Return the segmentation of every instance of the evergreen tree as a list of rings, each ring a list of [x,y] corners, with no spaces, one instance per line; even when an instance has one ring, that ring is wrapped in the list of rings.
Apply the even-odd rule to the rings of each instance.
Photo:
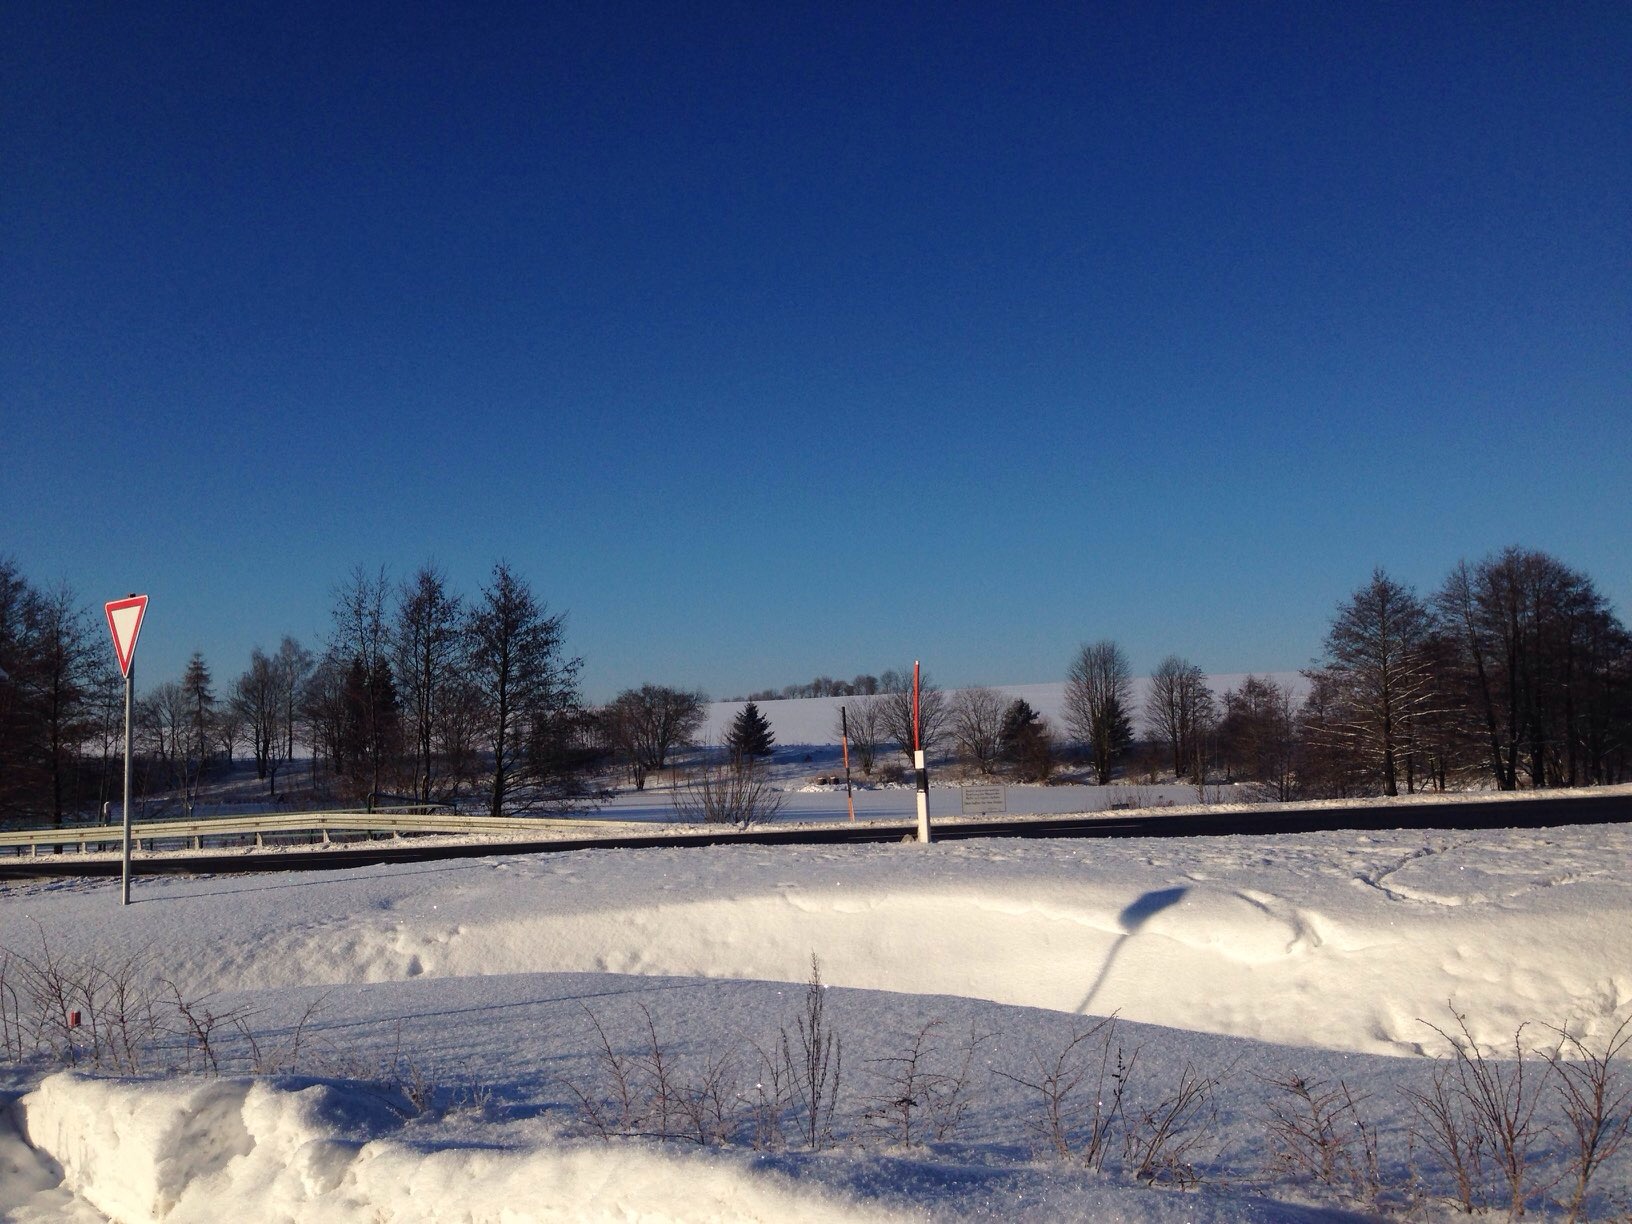
[[[754,702],[749,702],[734,720],[727,737],[727,745],[731,751],[734,759],[766,757],[772,755],[775,738],[768,721]]]
[[[1048,728],[1040,714],[1023,699],[1015,699],[1005,710],[1000,737],[1000,755],[1011,768],[1019,782],[1045,781],[1053,767],[1053,750]]]
[[[201,652],[196,651],[192,654],[181,683],[181,691],[186,699],[189,741],[185,746],[186,755],[196,759],[198,775],[202,775],[209,753],[210,732],[213,726],[216,699],[212,686],[212,676]]]

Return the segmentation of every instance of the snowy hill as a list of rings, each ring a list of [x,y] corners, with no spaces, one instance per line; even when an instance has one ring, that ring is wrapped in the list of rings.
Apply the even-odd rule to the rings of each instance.
[[[827,697],[759,701],[755,703],[770,722],[778,744],[784,747],[838,745],[839,707],[859,700],[853,697]],[[1051,723],[1057,732],[1064,733],[1064,682],[1038,684],[992,686],[1009,699],[1024,699]],[[733,719],[746,702],[711,702],[701,738],[708,743],[722,743]],[[1207,683],[1217,698],[1238,686],[1247,678],[1245,674],[1221,674],[1207,677]],[[1263,673],[1302,697],[1309,683],[1296,671]],[[1149,677],[1137,677],[1134,681],[1135,711],[1142,711],[1149,689]]]

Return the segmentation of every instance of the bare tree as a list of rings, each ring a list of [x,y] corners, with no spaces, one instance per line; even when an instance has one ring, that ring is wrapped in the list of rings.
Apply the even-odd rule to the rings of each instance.
[[[1121,648],[1108,639],[1082,647],[1069,670],[1064,697],[1066,722],[1074,736],[1089,747],[1098,784],[1104,785],[1110,782],[1116,762],[1132,741],[1129,711],[1132,689],[1130,664]]]
[[[25,675],[31,656],[32,627],[38,597],[11,557],[0,555],[0,814],[25,813],[30,806],[31,776],[28,747],[32,737],[25,697]]]
[[[190,813],[195,802],[202,762],[196,738],[197,697],[184,684],[168,681],[154,687],[137,702],[136,721],[144,748],[162,772],[164,786],[180,793],[184,809]]]
[[[912,670],[886,671],[881,678],[882,707],[886,736],[911,763],[914,750],[914,716]],[[944,745],[949,733],[949,704],[946,695],[926,674],[921,674],[919,684],[918,743],[928,758]]]
[[[541,721],[560,717],[578,707],[577,675],[582,661],[564,655],[564,614],[549,615],[528,584],[501,561],[494,566],[491,583],[485,587],[467,622],[470,674],[485,698],[487,741],[494,761],[489,807],[493,816],[501,815],[511,787],[518,752],[537,731]]]
[[[330,769],[338,773],[343,716],[342,679],[339,661],[331,652],[325,652],[317,661],[300,692],[298,708],[312,752],[312,780],[316,785],[322,762],[327,761]]]
[[[1432,625],[1427,606],[1407,588],[1392,580],[1378,567],[1369,581],[1340,606],[1326,638],[1323,667],[1338,692],[1342,712],[1335,728],[1380,778],[1385,795],[1398,795],[1401,774],[1406,776],[1408,789],[1414,789],[1415,769],[1411,745],[1412,722],[1432,708],[1432,679],[1425,650]]]
[[[677,819],[688,822],[735,825],[744,829],[775,816],[782,806],[782,793],[770,784],[765,767],[759,759],[731,752],[719,753],[709,751],[689,769],[671,798]]]
[[[274,661],[279,702],[280,742],[279,748],[283,760],[288,763],[293,761],[297,725],[301,708],[301,696],[314,667],[313,655],[293,638],[286,635],[281,641],[278,653]]]
[[[244,733],[245,726],[243,716],[229,695],[227,699],[217,703],[211,725],[212,735],[229,770],[233,767],[237,746]]]
[[[231,700],[249,733],[258,778],[268,781],[269,795],[276,795],[276,776],[280,763],[278,731],[283,702],[276,662],[257,647],[252,650],[250,666],[234,683]]]
[[[949,712],[952,735],[962,758],[987,777],[995,774],[1002,755],[1005,703],[1002,695],[990,688],[977,687],[960,690],[952,695]]]
[[[1267,677],[1248,676],[1238,688],[1226,692],[1223,698],[1224,714],[1218,725],[1219,748],[1228,774],[1274,787],[1276,799],[1283,801],[1292,798],[1295,778],[1295,754],[1297,742],[1297,704],[1290,690]]]
[[[864,695],[848,700],[840,709],[844,712],[834,723],[834,735],[848,735],[849,747],[866,777],[871,777],[879,750],[887,739],[884,698],[874,695]]]
[[[70,791],[78,751],[91,731],[89,699],[95,675],[95,662],[88,619],[69,586],[60,584],[46,592],[38,602],[35,661],[28,692],[40,726],[46,774],[49,780],[49,811],[53,824],[61,824],[72,799]]]
[[[1460,564],[1434,600],[1445,637],[1454,645],[1454,668],[1448,678],[1472,736],[1482,742],[1492,778],[1501,789],[1515,789],[1523,776],[1533,786],[1616,780],[1625,768],[1629,740],[1626,676],[1632,659],[1632,639],[1589,578],[1545,553],[1510,547],[1472,567]]]
[[[463,643],[461,628],[461,599],[448,591],[445,576],[433,565],[425,565],[401,588],[392,637],[393,656],[407,714],[414,759],[417,796],[423,801],[431,800],[435,781],[435,732],[456,677]]]
[[[455,677],[436,714],[434,728],[435,746],[443,762],[452,795],[457,797],[464,786],[474,786],[478,776],[479,750],[485,724],[485,700],[479,687],[464,674]]]
[[[388,707],[395,690],[387,681],[389,674],[386,604],[388,584],[383,566],[372,576],[360,563],[334,592],[333,635],[328,648],[343,668],[357,667],[363,682],[351,685],[360,723],[355,738],[362,749],[368,775],[367,790],[370,798],[380,790],[389,736],[385,723],[395,713]]]
[[[629,768],[637,790],[643,790],[649,773],[663,768],[673,750],[691,743],[704,722],[706,698],[703,693],[647,684],[621,693],[604,709],[602,715],[608,740]]]
[[[1145,707],[1146,730],[1149,736],[1168,745],[1175,777],[1200,781],[1205,765],[1202,749],[1205,734],[1214,717],[1214,698],[1200,667],[1175,655],[1169,655],[1160,662],[1150,678],[1150,690]]]

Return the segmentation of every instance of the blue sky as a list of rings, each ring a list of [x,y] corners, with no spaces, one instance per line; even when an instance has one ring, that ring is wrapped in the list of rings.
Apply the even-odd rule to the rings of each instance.
[[[1593,576],[1624,618],[1632,604],[1632,429],[1632,8],[1618,4],[1256,5],[528,4],[470,14],[417,5],[97,6],[40,2],[0,9],[0,545],[38,585],[65,580],[92,606],[136,589],[152,597],[137,664],[145,683],[174,677],[198,648],[225,682],[286,633],[319,644],[335,587],[358,563],[400,579],[433,560],[468,594],[505,558],[567,622],[592,699],[643,681],[700,686],[714,695],[923,661],[944,684],[1057,680],[1082,641],[1117,638],[1141,671],[1175,651],[1216,672],[1297,668],[1317,652],[1333,607],[1378,566],[1428,592],[1454,564],[1514,543],[1545,549]]]

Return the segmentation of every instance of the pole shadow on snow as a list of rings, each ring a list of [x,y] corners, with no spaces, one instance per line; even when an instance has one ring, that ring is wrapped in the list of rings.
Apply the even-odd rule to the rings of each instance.
[[[1110,950],[1098,976],[1077,1008],[1075,1014],[1085,1014],[1095,996],[1103,986],[1121,949],[1128,939],[1137,934],[1146,922],[1155,915],[1179,903],[1189,890],[1186,886],[1150,891],[1138,897],[1118,914],[1117,921],[1122,931]]]

